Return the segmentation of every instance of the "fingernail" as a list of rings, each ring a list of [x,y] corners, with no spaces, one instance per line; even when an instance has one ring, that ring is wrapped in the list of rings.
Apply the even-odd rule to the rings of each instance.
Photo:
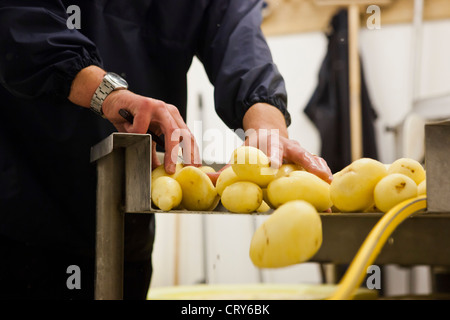
[[[166,166],[166,171],[168,174],[172,174],[175,173],[175,168],[176,168],[175,164],[171,163]]]

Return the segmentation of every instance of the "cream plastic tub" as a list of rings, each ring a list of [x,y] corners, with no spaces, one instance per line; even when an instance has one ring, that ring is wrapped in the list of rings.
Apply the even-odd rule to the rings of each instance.
[[[320,284],[316,285],[312,284],[226,284],[216,285],[201,284],[197,285],[192,285],[150,288],[148,295],[148,300],[324,300],[331,296],[333,292],[337,289],[337,285],[325,284]],[[353,300],[374,300],[378,298],[378,291],[363,288],[357,290]]]

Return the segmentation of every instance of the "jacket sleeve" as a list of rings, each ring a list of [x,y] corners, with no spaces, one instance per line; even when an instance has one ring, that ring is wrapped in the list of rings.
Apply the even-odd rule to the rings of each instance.
[[[239,0],[219,1],[213,0],[209,8],[203,26],[203,33],[197,53],[198,58],[203,64],[210,80],[215,89],[214,94],[216,111],[223,121],[232,129],[242,128],[242,122],[245,112],[254,104],[258,102],[266,102],[281,110],[285,117],[287,125],[290,125],[290,116],[287,110],[287,95],[283,78],[274,63],[267,43],[261,30],[262,14],[262,1],[254,0],[243,1]]]
[[[101,60],[94,44],[77,30],[67,28],[67,21],[68,15],[63,4],[57,0],[23,0],[19,1],[11,0],[2,0],[0,4],[0,84],[14,95],[23,98],[34,98],[44,95],[65,98],[69,95],[71,83],[77,73],[82,69],[90,65],[96,65],[101,66]]]

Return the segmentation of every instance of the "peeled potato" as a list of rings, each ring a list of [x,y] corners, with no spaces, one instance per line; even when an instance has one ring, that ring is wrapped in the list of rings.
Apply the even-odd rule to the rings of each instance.
[[[271,204],[269,199],[268,197],[267,188],[262,188],[263,196],[263,201],[267,203],[266,204],[271,208],[274,209],[276,208],[272,203]]]
[[[315,175],[306,171],[298,171],[294,176],[282,177],[272,181],[267,188],[267,195],[270,202],[276,208],[289,201],[296,200],[304,200],[310,203],[319,211],[324,211],[328,209],[332,206],[330,195],[330,185],[326,182]]]
[[[199,167],[199,169],[206,173],[214,173],[216,172],[215,169],[210,166],[203,166]]]
[[[170,177],[166,176],[161,176],[161,177],[154,179],[152,183],[151,193],[151,197],[154,204],[159,208],[164,211],[169,211],[174,208],[181,204],[182,196],[182,190],[179,183],[174,179]]]
[[[266,187],[275,177],[276,173],[276,169],[271,168],[269,158],[262,151],[257,148],[249,146],[241,146],[234,150],[230,162],[233,170],[239,178],[239,179],[256,183],[261,187]]]
[[[231,166],[229,166],[222,171],[217,179],[216,184],[216,188],[218,195],[222,195],[223,190],[229,185],[240,180],[239,178],[234,171]]]
[[[292,265],[304,262],[311,258],[319,249],[322,243],[322,225],[320,217],[315,208],[307,202],[302,200],[296,200],[288,202],[277,209],[260,225],[253,235],[250,246],[249,255],[254,265],[260,268],[278,268]]]
[[[371,213],[380,212],[380,210],[376,207],[375,202],[374,204],[362,211],[365,213]]]
[[[395,161],[390,165],[388,170],[388,174],[396,173],[400,173],[406,175],[415,181],[417,185],[421,183],[425,178],[426,176],[425,170],[421,163],[413,159],[409,158],[400,158]]]
[[[418,187],[414,180],[407,176],[403,174],[398,173],[394,173],[386,176],[379,181],[374,190],[374,198],[376,207],[383,212],[387,212],[393,207],[397,204],[403,201],[417,196],[418,192]]]
[[[263,199],[261,203],[261,204],[256,211],[259,213],[263,213],[268,211],[272,209],[271,208]]]
[[[291,172],[288,175],[288,177],[293,177],[299,175],[301,176],[303,171],[304,172],[306,171],[304,170],[295,170]]]
[[[176,181],[180,184],[183,195],[181,205],[187,210],[200,211],[211,210],[211,209],[217,201],[218,196],[215,188],[212,182],[205,172],[196,167],[190,166],[186,166],[178,172],[175,176]]]
[[[224,207],[231,212],[239,213],[240,212],[244,213],[248,213],[256,211],[261,205],[263,199],[262,191],[260,187],[254,183],[246,181],[238,181],[226,187],[223,192],[221,197],[221,201]]]
[[[340,212],[362,212],[374,204],[374,197],[373,193],[376,185],[381,179],[387,175],[387,170],[384,164],[376,160],[368,158],[362,158],[354,161],[340,171],[334,174],[333,180],[330,185],[330,196],[333,204]]]
[[[222,198],[217,194],[211,205],[208,209],[205,210],[209,211],[214,211],[220,202],[220,198]]]
[[[418,195],[425,195],[427,194],[426,185],[426,179],[424,180],[420,183],[419,182],[418,189]]]
[[[287,164],[282,164],[278,170],[276,170],[275,179],[291,175],[292,172],[299,172],[304,171],[304,168],[302,166],[294,164],[289,164],[291,163]]]
[[[176,170],[174,174],[169,174],[165,171],[164,164],[161,165],[152,170],[151,176],[152,178],[152,180],[154,180],[162,176],[174,177],[176,173],[180,171],[183,167],[183,164],[181,163],[177,163],[176,166]]]

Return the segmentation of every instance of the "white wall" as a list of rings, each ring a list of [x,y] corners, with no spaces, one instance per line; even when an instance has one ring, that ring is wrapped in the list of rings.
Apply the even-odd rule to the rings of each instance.
[[[154,256],[154,274],[152,282],[153,287],[204,282],[213,283],[252,283],[256,282],[285,283],[321,283],[320,268],[314,263],[307,263],[278,270],[261,272],[252,265],[248,256],[249,242],[256,227],[265,217],[214,215],[157,215],[157,229]],[[376,123],[380,160],[386,163],[393,162],[398,156],[394,133],[385,132],[385,127],[401,124],[404,118],[411,109],[413,80],[412,67],[413,29],[411,25],[384,26],[379,30],[360,30],[360,49],[366,74],[366,80],[371,98],[379,117]],[[306,33],[295,35],[268,38],[274,59],[285,78],[289,97],[289,107],[292,117],[292,124],[289,130],[290,135],[313,153],[319,154],[321,142],[317,130],[302,111],[317,84],[317,73],[325,53],[327,41],[323,33]],[[226,162],[234,147],[240,142],[215,114],[212,94],[213,90],[199,62],[195,60],[188,75],[189,91],[188,123],[202,148],[211,151],[215,145],[220,149],[216,154],[208,153],[205,159]],[[434,22],[426,22],[423,31],[419,88],[417,96],[422,97],[450,93],[450,85],[447,76],[450,72],[450,20]],[[390,266],[390,291],[398,294],[407,293],[408,288],[403,271],[395,266]],[[223,138],[213,140],[207,133],[209,128],[218,128],[228,133]],[[419,268],[425,275],[418,282],[425,282],[417,290],[423,293],[429,291],[429,281],[422,281],[428,270]],[[198,109],[200,95],[202,99],[203,110]]]

